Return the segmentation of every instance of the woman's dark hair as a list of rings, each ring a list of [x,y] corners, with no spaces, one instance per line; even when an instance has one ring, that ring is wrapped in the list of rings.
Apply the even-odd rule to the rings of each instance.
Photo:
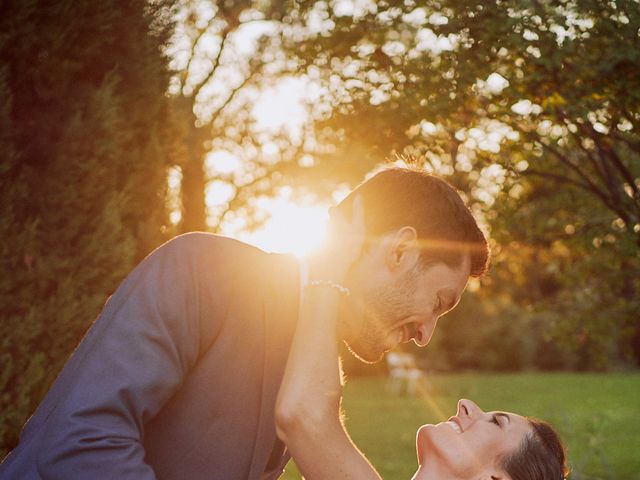
[[[358,186],[336,207],[346,218],[350,217],[353,199],[357,196],[362,196],[365,214],[365,227],[368,236],[375,237],[405,226],[411,226],[416,229],[423,250],[421,261],[423,266],[440,261],[454,268],[459,267],[466,253],[470,255],[471,263],[471,276],[479,277],[487,270],[489,252],[486,240],[471,213],[454,188],[445,181],[426,172],[408,168],[389,168],[378,173]]]
[[[504,471],[514,480],[564,480],[568,474],[566,451],[557,433],[549,424],[534,418],[527,418],[533,431],[525,437],[520,447],[513,453],[504,458],[501,465]]]

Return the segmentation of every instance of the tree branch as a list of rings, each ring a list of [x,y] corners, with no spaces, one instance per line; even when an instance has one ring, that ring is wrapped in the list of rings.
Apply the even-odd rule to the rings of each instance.
[[[626,183],[628,183],[634,194],[635,201],[640,201],[640,189],[636,183],[630,171],[624,164],[618,154],[612,146],[610,151],[612,160],[614,165],[624,179]]]
[[[521,172],[515,172],[528,177],[528,175],[552,179],[560,183],[566,183],[587,191],[593,193],[588,185],[575,180],[563,175],[555,174],[549,172],[545,172],[529,168]]]
[[[533,137],[532,139],[546,149],[563,164],[570,168],[573,171],[583,180],[588,190],[602,198],[606,198],[606,196],[590,178],[575,164],[568,159],[559,151],[548,143],[545,143],[537,133],[525,131],[522,127],[515,125],[513,126],[526,136]]]
[[[609,133],[613,138],[623,143],[629,147],[633,151],[640,154],[640,141],[633,141],[625,137],[625,135],[618,131],[612,128]]]
[[[624,182],[628,183],[634,194],[634,198],[636,201],[640,200],[640,191],[631,172],[624,164],[613,147],[610,145],[601,146],[597,141],[602,136],[604,141],[608,140],[607,137],[600,134],[591,127],[590,128],[590,135],[596,144],[602,156],[606,156],[610,161],[610,163],[614,166]]]
[[[183,71],[183,79],[181,82],[181,90],[184,96],[184,90],[192,62],[193,62],[195,55],[195,51],[200,40],[213,24],[216,19],[215,15],[209,21],[206,26],[199,30],[193,42],[191,49],[189,58],[186,66]]]
[[[226,41],[228,40],[231,30],[225,27],[222,34],[219,50],[214,60],[212,68],[209,73],[200,83],[196,85],[192,93],[191,97],[195,99],[198,95],[201,90],[211,79],[216,72],[220,64],[221,57],[225,47]]]
[[[227,106],[231,103],[238,93],[240,91],[252,80],[257,71],[254,71],[249,73],[239,85],[232,90],[227,98],[220,107],[215,110],[212,115],[211,120],[207,123],[210,125],[215,121]]]
[[[578,147],[586,156],[589,161],[592,165],[598,177],[607,185],[609,181],[609,176],[607,172],[603,166],[593,154],[590,150],[585,147],[582,141],[583,138],[575,132],[569,131],[574,138],[574,142]],[[567,122],[566,116],[562,118]],[[581,124],[580,127],[582,129],[584,128]]]

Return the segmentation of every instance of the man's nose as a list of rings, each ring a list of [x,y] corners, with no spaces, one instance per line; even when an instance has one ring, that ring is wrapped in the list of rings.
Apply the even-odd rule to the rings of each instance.
[[[425,347],[429,342],[435,329],[437,319],[429,319],[429,320],[420,324],[418,328],[414,337],[414,342],[420,347]]]

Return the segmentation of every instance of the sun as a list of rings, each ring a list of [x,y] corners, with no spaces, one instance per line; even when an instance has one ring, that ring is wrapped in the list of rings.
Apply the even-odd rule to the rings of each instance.
[[[259,205],[262,210],[268,213],[269,218],[260,229],[250,232],[240,233],[236,235],[239,239],[256,246],[266,251],[281,253],[292,253],[301,258],[308,253],[319,248],[325,240],[328,221],[328,206],[308,203],[292,202],[287,194],[273,198],[266,198],[258,200]]]

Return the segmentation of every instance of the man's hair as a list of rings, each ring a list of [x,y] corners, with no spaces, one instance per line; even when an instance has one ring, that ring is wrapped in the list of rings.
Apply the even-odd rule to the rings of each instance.
[[[361,195],[364,206],[366,232],[370,239],[407,226],[415,227],[422,250],[421,263],[422,267],[438,262],[442,262],[451,267],[456,268],[460,266],[466,254],[470,255],[471,265],[470,276],[479,277],[484,274],[487,268],[489,253],[487,242],[471,213],[453,187],[444,180],[419,170],[407,168],[389,168],[378,173],[358,186],[336,207],[346,218],[350,218],[353,199]]]
[[[505,457],[501,462],[502,467],[512,480],[564,480],[569,472],[566,457],[566,451],[558,435],[550,425],[540,420],[533,418],[527,418],[533,431],[525,437],[520,447],[513,453]]]

